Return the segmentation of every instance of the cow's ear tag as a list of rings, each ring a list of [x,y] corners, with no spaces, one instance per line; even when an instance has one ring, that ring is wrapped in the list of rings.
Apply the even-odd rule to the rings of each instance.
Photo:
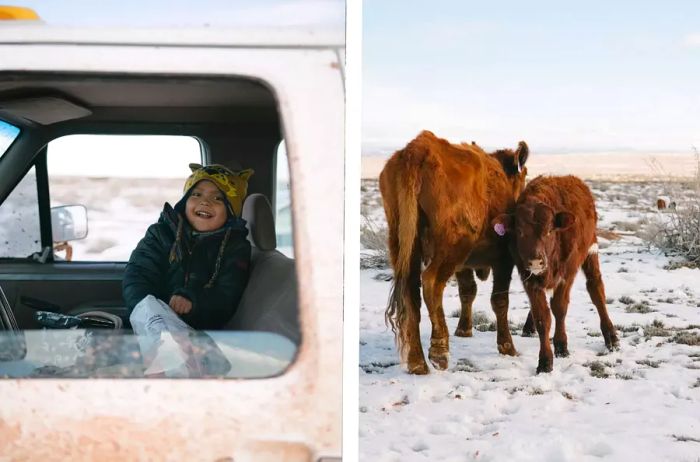
[[[502,223],[496,223],[494,226],[494,230],[498,236],[504,236],[506,233],[506,229],[504,224]]]

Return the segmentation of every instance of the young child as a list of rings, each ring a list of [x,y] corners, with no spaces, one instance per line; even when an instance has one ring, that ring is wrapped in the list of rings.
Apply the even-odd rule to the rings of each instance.
[[[191,174],[184,185],[184,197],[173,207],[166,203],[158,221],[149,227],[146,234],[132,253],[125,271],[123,283],[123,296],[130,312],[146,295],[152,295],[168,304],[187,324],[196,329],[221,329],[234,314],[247,282],[251,249],[244,220],[240,216],[243,199],[247,191],[247,181],[254,171],[249,169],[236,173],[221,165],[202,166],[198,164],[190,164]]]

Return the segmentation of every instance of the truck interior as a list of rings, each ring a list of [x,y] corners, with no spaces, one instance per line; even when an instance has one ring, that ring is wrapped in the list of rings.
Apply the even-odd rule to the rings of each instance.
[[[97,310],[111,314],[123,320],[123,331],[129,331],[128,315],[120,292],[126,261],[68,261],[59,257],[56,251],[57,216],[51,209],[47,168],[47,146],[53,140],[72,135],[178,135],[192,137],[200,143],[202,164],[222,164],[235,171],[251,168],[256,173],[250,178],[242,215],[247,222],[253,250],[249,282],[237,311],[226,327],[233,331],[274,333],[284,337],[295,350],[302,340],[298,318],[297,279],[294,260],[278,251],[274,211],[279,200],[276,179],[279,145],[285,139],[276,96],[265,83],[244,77],[161,75],[135,75],[13,72],[0,74],[0,120],[19,129],[19,133],[4,153],[0,152],[0,215],[7,200],[30,172],[35,175],[39,236],[35,252],[25,255],[0,254],[0,297],[5,307],[4,321],[0,327],[6,331],[28,331],[42,328],[36,311],[76,315]],[[4,220],[4,246],[11,247],[13,237],[28,232],[10,220]],[[93,151],[94,158],[107,154]]]

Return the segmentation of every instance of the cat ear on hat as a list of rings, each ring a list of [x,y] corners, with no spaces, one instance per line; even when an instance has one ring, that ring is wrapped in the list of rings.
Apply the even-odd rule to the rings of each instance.
[[[190,162],[189,167],[193,173],[194,172],[198,170],[203,168],[204,167],[200,164],[196,163],[191,163]]]
[[[246,169],[239,172],[238,171],[238,176],[240,176],[243,180],[247,180],[254,174],[254,170],[252,169]]]

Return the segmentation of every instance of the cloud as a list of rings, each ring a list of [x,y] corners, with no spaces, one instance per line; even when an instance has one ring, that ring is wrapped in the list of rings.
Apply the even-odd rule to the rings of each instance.
[[[288,1],[270,5],[256,6],[242,9],[239,14],[244,23],[261,24],[268,24],[274,26],[332,25],[344,24],[345,18],[344,3],[339,1],[317,0],[300,0],[296,1]]]
[[[686,35],[683,40],[683,45],[690,48],[700,48],[700,33],[692,33],[687,35]]]
[[[696,122],[700,116],[700,99],[688,96],[688,91],[683,88],[669,88],[629,85],[625,87],[567,82],[550,84],[544,89],[527,85],[520,88],[514,83],[470,86],[467,78],[463,87],[436,93],[433,86],[411,82],[369,81],[363,87],[362,145],[366,155],[385,152],[400,148],[425,128],[453,142],[473,140],[488,149],[515,146],[520,139],[526,140],[533,150],[559,152],[613,149],[688,151],[697,138]]]

